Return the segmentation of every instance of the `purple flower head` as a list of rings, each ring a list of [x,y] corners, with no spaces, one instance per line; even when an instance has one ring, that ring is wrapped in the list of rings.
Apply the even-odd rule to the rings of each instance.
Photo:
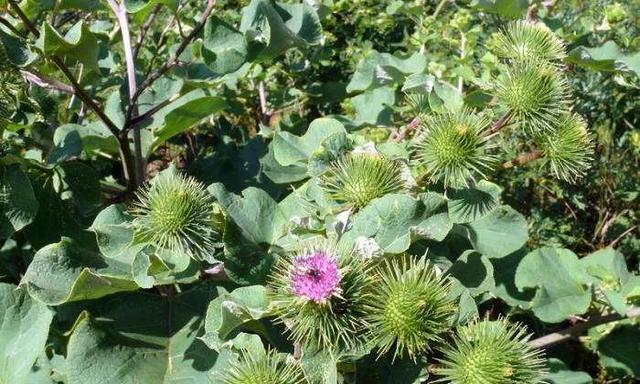
[[[295,257],[291,271],[290,279],[293,292],[296,296],[303,297],[318,303],[323,303],[340,290],[339,284],[341,279],[336,257],[328,252],[320,250],[314,250],[308,253]]]

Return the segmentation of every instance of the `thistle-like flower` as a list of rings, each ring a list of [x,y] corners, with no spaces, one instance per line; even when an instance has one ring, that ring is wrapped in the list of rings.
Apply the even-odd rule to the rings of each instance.
[[[544,23],[521,20],[512,23],[498,35],[495,45],[495,53],[500,57],[508,59],[512,59],[518,62],[544,62],[552,64],[557,64],[566,57],[565,45]]]
[[[554,174],[559,178],[569,181],[573,181],[582,176],[589,167],[589,163],[592,158],[593,152],[593,145],[592,140],[587,130],[587,125],[583,118],[575,114],[567,114],[560,119],[558,123],[552,130],[539,135],[535,139],[536,145],[542,152],[542,161],[546,163]]]
[[[444,356],[441,362],[443,366],[438,372],[443,378],[437,381],[455,384],[532,384],[543,383],[542,379],[545,374],[545,366],[542,351],[529,346],[527,342],[529,338],[523,326],[509,323],[506,319],[492,321],[486,320],[459,327],[453,344],[444,350]]]
[[[302,368],[298,362],[288,362],[284,356],[274,351],[269,352],[255,356],[248,353],[243,353],[241,358],[229,369],[225,370],[223,377],[224,384],[300,384],[307,383]]]
[[[461,187],[465,186],[478,175],[484,178],[484,172],[490,169],[496,158],[487,152],[492,147],[489,143],[490,136],[487,130],[490,121],[483,115],[477,115],[467,108],[460,111],[452,111],[427,117],[422,124],[421,130],[414,140],[413,146],[414,162],[416,166],[425,168],[429,179],[433,182],[442,181],[448,187]]]
[[[214,225],[214,219],[216,215],[213,197],[206,191],[205,186],[192,178],[168,170],[155,177],[151,183],[137,192],[137,201],[131,209],[131,213],[134,217],[133,225],[140,240],[152,243],[158,247],[173,252],[185,254],[198,259],[211,255],[215,250],[215,241],[218,235]]]
[[[510,67],[497,79],[496,88],[496,94],[508,111],[512,121],[517,123],[529,132],[538,132],[552,129],[557,122],[560,116],[568,110],[569,97],[568,84],[563,75],[553,66],[531,63],[521,63]]]
[[[371,285],[371,277],[369,271],[369,263],[354,258],[351,252],[341,252],[329,245],[322,244],[311,246],[294,254],[279,260],[269,284],[272,296],[272,304],[279,321],[283,322],[290,330],[290,339],[320,349],[337,350],[352,349],[360,346],[361,336],[367,327],[365,316],[367,312],[368,291]]]
[[[326,173],[321,177],[320,184],[331,197],[335,201],[346,204],[357,209],[364,207],[373,200],[390,193],[401,191],[404,187],[401,169],[398,163],[379,154],[373,153],[360,152],[346,155],[331,164]]]
[[[372,344],[377,347],[380,356],[394,349],[393,358],[408,356],[414,360],[418,355],[431,351],[433,345],[442,341],[441,335],[449,329],[449,320],[454,311],[453,302],[449,295],[450,283],[436,275],[434,269],[422,259],[416,262],[412,257],[409,262],[405,259],[385,262],[379,269],[369,304],[371,309],[367,319],[370,325],[370,336]]]

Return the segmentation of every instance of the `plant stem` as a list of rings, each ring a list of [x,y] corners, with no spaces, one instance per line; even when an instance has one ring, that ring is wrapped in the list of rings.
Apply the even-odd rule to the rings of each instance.
[[[538,149],[531,150],[533,151],[523,153],[519,155],[515,158],[509,161],[505,162],[502,166],[504,169],[508,169],[523,165],[532,161],[534,161],[542,157],[542,151]]]
[[[75,94],[75,89],[71,86],[67,84],[61,82],[55,79],[48,77],[37,72],[32,70],[20,70],[22,75],[25,80],[38,86],[42,88],[49,89],[65,93],[71,94]]]
[[[160,11],[163,5],[157,5],[153,10],[143,25],[133,50],[133,55],[134,61],[138,56],[139,52],[149,29]]]
[[[153,84],[157,80],[178,64],[180,56],[189,45],[196,37],[203,28],[208,18],[211,15],[217,0],[208,0],[208,4],[198,23],[189,34],[186,39],[184,39],[174,54],[159,68],[148,76],[146,80],[142,83],[133,96],[129,108],[126,121],[130,123],[133,113],[133,108],[142,92]]]
[[[497,121],[491,126],[490,131],[491,134],[495,134],[503,128],[508,125],[511,119],[511,114],[507,112]]]
[[[586,322],[580,323],[560,331],[552,333],[530,341],[529,344],[534,347],[539,348],[547,348],[578,337],[589,329],[593,327],[611,322],[621,320],[627,318],[631,319],[633,318],[640,317],[640,307],[630,307],[624,316],[616,313],[593,317]]]
[[[449,0],[441,0],[439,4],[437,6],[432,16],[434,20],[436,18],[442,10],[444,6]]]
[[[466,54],[465,48],[466,42],[466,37],[463,31],[461,29],[460,34],[461,34],[460,45],[460,62],[462,63],[465,58]],[[464,82],[462,76],[458,76],[458,91],[461,95],[463,92]]]
[[[137,86],[134,55],[132,47],[128,17],[125,0],[119,4],[114,0],[106,0],[109,4],[116,16],[120,25],[126,62],[130,104],[129,109],[132,117],[137,116],[137,105],[134,101],[134,96],[138,91]],[[134,158],[135,168],[134,185],[139,186],[145,181],[145,160],[142,154],[141,134],[139,124],[133,127],[134,149]]]
[[[19,37],[24,37],[23,33],[13,26],[10,22],[3,18],[0,18],[0,23],[4,25]]]
[[[62,59],[56,55],[52,55],[50,59],[66,77],[70,82],[75,94],[82,100],[84,104],[91,108],[98,117],[116,138],[119,144],[119,150],[125,178],[131,186],[132,177],[134,171],[131,153],[126,135],[126,132],[121,131],[103,111],[94,99],[85,92],[75,78]],[[14,0],[9,0],[10,5],[28,29],[36,38],[40,37],[39,31],[24,13]]]

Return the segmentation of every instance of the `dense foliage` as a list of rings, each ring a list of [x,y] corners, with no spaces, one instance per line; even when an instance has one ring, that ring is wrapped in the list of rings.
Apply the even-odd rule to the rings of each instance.
[[[367,383],[538,384],[633,383],[640,379],[640,239],[638,232],[640,177],[640,3],[590,0],[386,0],[0,0],[0,359],[0,384],[186,383],[197,384],[310,384]]]

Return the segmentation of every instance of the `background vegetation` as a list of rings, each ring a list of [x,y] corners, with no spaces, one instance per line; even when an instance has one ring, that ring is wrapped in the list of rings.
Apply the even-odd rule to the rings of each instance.
[[[218,383],[242,351],[270,348],[299,357],[298,345],[286,340],[285,326],[273,322],[265,286],[273,264],[300,239],[340,234],[352,246],[360,236],[371,239],[385,256],[424,255],[456,281],[456,312],[452,326],[467,324],[474,318],[507,316],[528,326],[536,344],[545,348],[551,383],[634,383],[640,375],[640,332],[637,309],[640,298],[640,187],[640,2],[589,0],[541,1],[515,0],[322,0],[276,3],[266,0],[128,0],[0,0],[0,315],[0,383]],[[351,216],[341,233],[340,205],[323,195],[317,180],[337,152],[372,141],[384,155],[408,163],[417,103],[405,95],[419,89],[428,113],[439,113],[462,105],[491,112],[492,122],[500,119],[500,106],[491,91],[491,82],[502,67],[494,50],[497,34],[517,18],[543,22],[567,44],[564,73],[571,87],[572,109],[587,121],[595,149],[590,169],[575,182],[554,178],[544,160],[519,161],[533,147],[523,136],[508,130],[496,139],[497,168],[485,179],[466,188],[448,189],[441,183],[421,183],[417,194],[388,194]],[[204,184],[214,203],[212,232],[218,234],[213,254],[198,258],[165,252],[134,234],[131,207],[141,186],[158,175],[174,172],[174,167]],[[320,352],[302,358],[305,375],[319,383],[410,383],[437,378],[437,360],[378,359],[368,353],[335,356]],[[569,328],[569,337],[557,344],[544,336]],[[417,233],[416,227],[440,228],[434,232]],[[386,224],[375,233],[372,222]],[[421,182],[419,165],[412,173]]]

